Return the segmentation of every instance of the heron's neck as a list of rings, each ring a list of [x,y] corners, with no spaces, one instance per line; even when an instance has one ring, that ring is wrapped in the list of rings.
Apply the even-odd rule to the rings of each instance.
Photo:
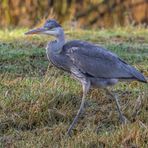
[[[62,49],[65,43],[65,37],[64,32],[59,36],[57,38],[57,42],[59,46],[60,49],[58,50]]]
[[[52,50],[57,53],[60,53],[61,52],[63,47],[65,43],[65,39],[64,32],[63,32],[58,36],[56,38],[56,42],[53,43],[53,49]]]

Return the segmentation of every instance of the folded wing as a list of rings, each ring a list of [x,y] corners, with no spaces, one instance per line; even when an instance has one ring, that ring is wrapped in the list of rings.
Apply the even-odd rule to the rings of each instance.
[[[99,46],[86,42],[75,40],[76,41],[71,41],[67,43],[64,47],[64,49],[67,55],[71,60],[76,67],[82,72],[91,76],[101,78],[109,78],[128,79],[137,79],[141,81],[146,81],[143,75],[134,68],[121,59],[115,54]]]

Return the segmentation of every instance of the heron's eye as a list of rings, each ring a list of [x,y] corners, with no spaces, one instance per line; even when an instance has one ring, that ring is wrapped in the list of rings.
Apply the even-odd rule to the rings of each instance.
[[[49,29],[52,31],[53,31],[56,29],[54,28]]]
[[[50,29],[46,26],[43,27],[47,30]]]

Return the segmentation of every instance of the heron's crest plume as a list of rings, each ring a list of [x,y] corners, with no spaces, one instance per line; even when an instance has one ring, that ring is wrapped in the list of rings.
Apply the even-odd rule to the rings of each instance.
[[[44,25],[44,29],[45,28],[50,30],[54,28],[61,27],[61,25],[60,24],[55,21],[57,20],[51,19],[50,19],[46,21]]]

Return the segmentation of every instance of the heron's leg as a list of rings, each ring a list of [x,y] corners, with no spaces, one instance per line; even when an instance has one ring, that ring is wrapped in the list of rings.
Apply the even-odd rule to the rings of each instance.
[[[71,132],[73,128],[77,122],[79,117],[83,111],[84,107],[85,99],[86,96],[88,91],[89,91],[90,87],[90,81],[84,81],[86,82],[82,82],[83,90],[83,94],[81,104],[76,116],[75,117],[67,132],[68,135],[71,135]]]
[[[122,123],[126,124],[128,120],[126,118],[123,114],[121,110],[121,107],[118,100],[117,95],[116,95],[112,93],[106,88],[107,89],[105,89],[108,94],[114,99],[116,104],[117,110],[119,114],[119,118]]]

